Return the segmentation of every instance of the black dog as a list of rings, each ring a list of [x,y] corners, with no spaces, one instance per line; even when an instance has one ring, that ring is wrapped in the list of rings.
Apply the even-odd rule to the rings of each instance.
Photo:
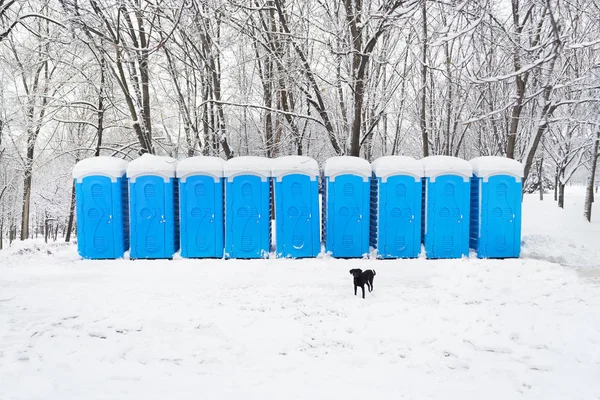
[[[367,287],[370,293],[373,289],[373,281],[376,274],[375,270],[367,270],[363,272],[361,269],[353,269],[349,271],[351,275],[353,275],[354,288],[355,296],[357,293],[357,287],[360,286],[362,290],[362,298],[365,299],[365,294],[364,285],[367,284]]]

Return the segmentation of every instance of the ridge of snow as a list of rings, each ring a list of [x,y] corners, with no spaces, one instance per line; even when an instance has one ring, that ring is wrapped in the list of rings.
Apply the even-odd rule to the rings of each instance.
[[[310,157],[304,156],[292,155],[290,156],[284,156],[273,159],[271,167],[272,175],[275,179],[280,179],[289,174],[299,174],[308,175],[312,178],[316,179],[319,175],[319,167],[317,161]]]
[[[92,157],[81,160],[75,164],[72,174],[73,178],[79,182],[86,176],[100,175],[109,177],[115,182],[117,178],[121,178],[126,172],[128,165],[127,161],[119,158],[106,156],[100,156],[96,157]]]
[[[174,158],[166,156],[158,156],[146,153],[140,157],[130,162],[127,168],[127,176],[133,183],[138,176],[162,176],[167,182],[170,178],[174,178],[176,169],[177,162]]]
[[[352,174],[360,176],[364,178],[363,180],[367,180],[371,175],[371,164],[365,159],[353,156],[335,156],[326,160],[323,167],[324,175],[329,178],[333,182],[338,175]]]
[[[455,157],[439,155],[435,156],[429,156],[421,159],[424,169],[424,176],[430,178],[433,183],[436,177],[442,175],[457,175],[463,177],[465,181],[471,178],[472,174],[472,166],[468,161]]]
[[[524,168],[523,164],[513,159],[496,156],[483,156],[469,160],[473,168],[473,174],[486,180],[491,176],[496,175],[509,175],[515,177],[519,182],[524,175]]]
[[[208,156],[198,156],[186,158],[178,162],[176,168],[176,176],[185,182],[187,177],[198,175],[207,175],[213,177],[217,181],[224,176],[224,171],[225,160],[218,157]]]
[[[271,177],[271,168],[272,160],[266,157],[250,156],[240,156],[227,160],[224,165],[224,177],[229,178],[233,178],[239,175],[252,175],[259,176],[265,179]]]
[[[420,161],[408,156],[384,156],[377,159],[371,163],[372,170],[377,177],[381,177],[383,182],[387,181],[387,177],[398,175],[409,175],[418,179],[422,178],[424,174],[423,165]]]

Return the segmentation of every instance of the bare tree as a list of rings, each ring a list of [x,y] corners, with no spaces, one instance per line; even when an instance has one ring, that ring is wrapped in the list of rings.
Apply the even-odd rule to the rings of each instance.
[[[584,216],[588,222],[591,222],[592,206],[594,199],[594,189],[595,177],[597,169],[598,160],[600,157],[599,147],[600,141],[600,131],[597,131],[596,136],[591,154],[591,165],[589,174],[586,185],[586,191],[584,207]]]
[[[97,54],[97,58],[103,60],[122,91],[140,147],[140,153],[155,152],[152,143],[152,124],[150,86],[150,58],[170,37],[177,24],[184,2],[178,8],[166,0],[153,3],[139,1],[119,2],[96,0],[83,1],[75,0],[60,0],[64,10],[72,16],[73,27],[83,32],[89,44]],[[157,25],[160,16],[175,8],[179,10],[173,25],[167,33],[161,37],[162,32]]]
[[[22,44],[11,38],[9,40],[10,48],[18,73],[19,84],[24,93],[20,100],[24,111],[26,135],[27,139],[25,154],[22,159],[24,173],[23,184],[21,224],[21,240],[26,240],[29,236],[30,206],[31,200],[33,166],[37,141],[44,123],[47,117],[48,107],[60,85],[53,85],[57,69],[60,62],[52,57],[51,44],[53,33],[53,25],[49,16],[45,19],[38,19],[36,29],[40,36],[33,36],[32,50],[23,51],[28,44]],[[50,10],[47,3],[42,5],[39,14],[47,16]]]

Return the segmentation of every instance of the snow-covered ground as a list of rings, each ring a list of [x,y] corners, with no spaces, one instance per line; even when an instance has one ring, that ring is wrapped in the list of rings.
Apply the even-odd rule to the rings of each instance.
[[[0,252],[0,399],[398,399],[600,399],[600,210],[597,204],[592,225],[582,220],[583,189],[568,187],[565,211],[557,209],[549,197],[541,204],[534,195],[525,197],[522,258],[515,260],[370,260],[264,260],[80,261],[73,246],[25,242]],[[354,296],[349,268],[376,269],[375,290],[364,300]]]

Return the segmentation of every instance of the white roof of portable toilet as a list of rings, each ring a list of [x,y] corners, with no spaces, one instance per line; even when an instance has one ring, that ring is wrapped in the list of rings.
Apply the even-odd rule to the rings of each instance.
[[[286,175],[293,174],[300,174],[309,175],[312,180],[316,180],[319,174],[319,167],[317,161],[312,158],[304,156],[293,155],[291,156],[283,156],[272,160],[272,175],[276,180],[282,178]]]
[[[377,177],[381,177],[383,182],[386,182],[388,177],[399,175],[409,175],[419,180],[424,174],[422,162],[411,157],[403,156],[382,156],[371,163],[372,170]]]
[[[363,181],[366,181],[371,175],[371,164],[365,159],[352,156],[335,156],[337,157],[332,157],[326,160],[324,164],[324,175],[334,181],[336,176],[340,175],[351,174],[363,177]]]
[[[230,159],[225,162],[224,169],[224,176],[227,178],[232,178],[239,175],[255,175],[259,176],[265,180],[271,176],[271,168],[272,160],[264,157],[250,156],[242,156]]]
[[[110,177],[112,181],[116,181],[117,178],[121,178],[125,173],[128,165],[128,162],[122,159],[106,156],[99,156],[84,159],[75,164],[73,171],[73,178],[80,182],[84,177],[98,175]]]
[[[434,182],[437,176],[446,175],[455,175],[462,176],[466,182],[472,175],[472,166],[468,161],[455,157],[437,155],[439,156],[431,156],[421,159],[424,169],[424,176],[429,177],[432,182]]]
[[[483,156],[472,159],[470,162],[473,168],[473,174],[478,177],[482,177],[486,182],[490,176],[497,175],[507,175],[515,177],[518,182],[524,175],[524,168],[523,164],[515,160],[506,157],[490,156]]]
[[[176,169],[177,161],[173,158],[165,156],[157,156],[146,153],[140,157],[130,162],[127,168],[127,177],[133,182],[135,182],[136,178],[140,176],[160,176],[164,178],[165,182],[168,182],[170,178],[174,178]]]
[[[184,159],[177,163],[176,172],[176,176],[185,182],[187,177],[197,175],[212,176],[216,182],[217,181],[224,176],[224,167],[225,161],[219,157],[205,156],[197,156]]]

